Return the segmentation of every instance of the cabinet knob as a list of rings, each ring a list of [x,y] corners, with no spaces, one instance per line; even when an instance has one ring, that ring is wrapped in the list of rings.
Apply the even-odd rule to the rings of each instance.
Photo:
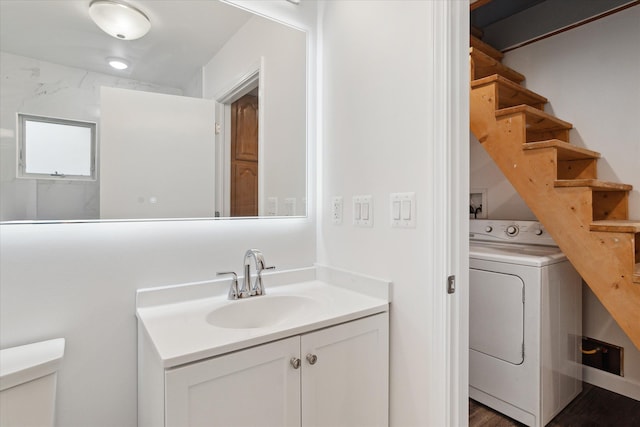
[[[295,369],[299,369],[301,362],[302,361],[298,358],[294,357],[290,359],[290,363],[293,368]]]
[[[308,354],[307,353],[306,358],[309,363],[309,364],[314,365],[317,361],[317,356],[314,354]]]

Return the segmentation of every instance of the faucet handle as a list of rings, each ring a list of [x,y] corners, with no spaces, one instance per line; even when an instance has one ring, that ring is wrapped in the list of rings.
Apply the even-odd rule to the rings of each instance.
[[[232,271],[229,272],[219,272],[218,271],[217,276],[228,275],[233,275],[231,286],[228,293],[228,299],[231,300],[235,300],[239,298],[238,281],[238,277],[236,273]]]
[[[262,282],[262,272],[265,270],[272,270],[276,268],[275,266],[264,267],[264,265],[262,268],[258,269],[257,274],[257,275],[252,292],[253,295],[263,295],[265,294],[265,290],[264,286]]]

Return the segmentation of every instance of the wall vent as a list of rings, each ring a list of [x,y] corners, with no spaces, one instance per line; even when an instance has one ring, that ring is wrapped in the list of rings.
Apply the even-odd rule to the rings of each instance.
[[[581,350],[582,356],[582,364],[588,366],[621,376],[624,376],[624,348],[588,337],[583,337]]]

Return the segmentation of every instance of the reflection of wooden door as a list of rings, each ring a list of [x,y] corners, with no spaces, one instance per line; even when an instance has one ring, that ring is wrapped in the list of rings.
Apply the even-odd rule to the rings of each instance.
[[[231,109],[231,147],[230,216],[258,216],[258,96],[247,94],[232,104]]]

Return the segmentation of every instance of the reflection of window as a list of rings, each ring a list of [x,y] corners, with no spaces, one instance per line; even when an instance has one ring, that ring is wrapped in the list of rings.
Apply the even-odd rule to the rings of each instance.
[[[18,114],[18,133],[19,157],[18,176],[28,178],[90,180],[95,179],[96,123]]]

